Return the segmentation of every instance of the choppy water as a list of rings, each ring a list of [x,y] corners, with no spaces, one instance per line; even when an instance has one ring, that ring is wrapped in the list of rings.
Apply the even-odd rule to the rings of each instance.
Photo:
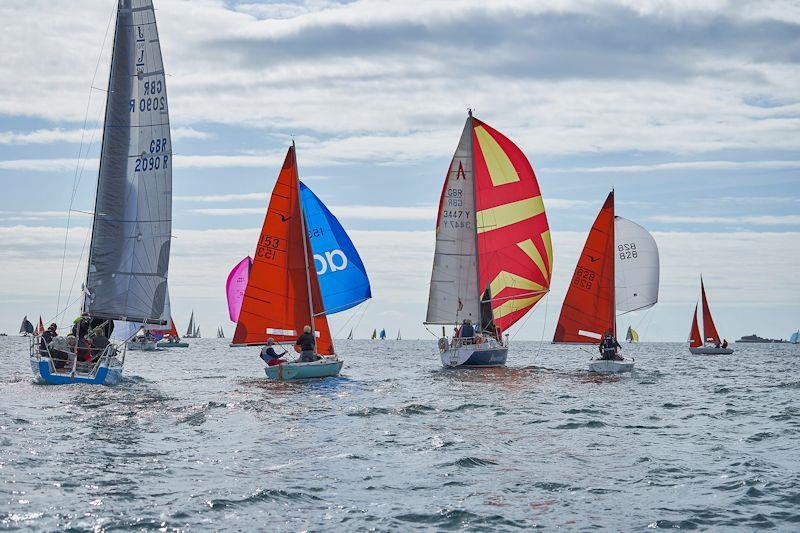
[[[267,382],[254,349],[231,349],[216,339],[194,340],[190,349],[130,354],[120,387],[34,386],[26,356],[26,340],[0,337],[0,523],[6,529],[72,529],[302,530],[516,529],[537,527],[630,529],[660,528],[744,530],[772,527],[783,530],[800,529],[800,346],[738,345],[735,357],[691,357],[682,344],[642,344],[635,348],[638,369],[634,376],[600,378],[583,371],[588,355],[575,348],[521,342],[513,344],[507,369],[456,371],[440,369],[434,341],[342,341],[337,348],[346,361],[342,377],[315,383],[281,384]]]

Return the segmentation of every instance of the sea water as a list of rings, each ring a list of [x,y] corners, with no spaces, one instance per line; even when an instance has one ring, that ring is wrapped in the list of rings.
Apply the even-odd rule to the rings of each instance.
[[[340,378],[306,383],[274,383],[266,380],[256,348],[229,348],[223,338],[190,340],[191,348],[129,353],[123,381],[118,387],[34,385],[32,381],[25,338],[0,338],[0,518],[3,529],[332,530],[528,529],[533,527],[623,530],[658,528],[752,530],[757,528],[800,529],[800,345],[734,345],[734,356],[691,356],[683,344],[626,344],[624,354],[637,358],[634,375],[596,376],[585,371],[589,354],[576,347],[524,342],[512,343],[506,369],[442,370],[435,341],[341,341],[336,344],[345,364]]]

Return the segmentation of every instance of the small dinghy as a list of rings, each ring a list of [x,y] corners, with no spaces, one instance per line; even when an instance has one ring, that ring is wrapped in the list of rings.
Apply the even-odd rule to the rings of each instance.
[[[575,270],[564,302],[552,343],[589,344],[597,346],[608,333],[612,337],[607,352],[614,356],[617,335],[616,320],[617,313],[621,314],[650,308],[658,301],[659,279],[659,256],[656,242],[648,231],[634,222],[615,215],[614,194],[613,189],[609,194],[591,229]],[[630,359],[619,360],[598,358],[590,361],[587,370],[597,373],[617,373],[633,371],[634,361]],[[639,337],[631,334],[633,330],[629,328],[629,340],[634,341]]]
[[[689,338],[689,349],[691,354],[696,355],[729,355],[733,353],[733,349],[727,347],[727,341],[721,341],[713,320],[707,298],[703,280],[701,275],[701,297],[695,308]],[[702,336],[700,324],[698,318],[698,306],[702,306]]]
[[[548,292],[552,273],[553,257],[549,227],[538,182],[530,163],[519,147],[497,130],[473,116],[470,110],[441,191],[437,216],[435,249],[425,324],[443,325],[439,346],[441,363],[445,368],[504,366],[507,360],[508,346],[502,334],[526,315]],[[451,340],[446,337],[444,326],[460,327]]]
[[[83,298],[81,320],[78,324],[78,352],[85,350],[79,343],[91,341],[90,332],[104,324],[106,342],[112,342],[93,362],[65,370],[64,359],[58,359],[58,368],[53,362],[54,352],[40,342],[43,337],[36,337],[31,346],[31,366],[37,381],[53,384],[84,383],[112,385],[120,381],[128,337],[110,340],[111,324],[134,323],[137,330],[143,326],[167,324],[169,316],[168,275],[172,226],[172,149],[164,68],[152,0],[119,0],[116,16],[98,175],[85,281],[81,287]],[[57,356],[74,356],[74,348],[58,345]],[[145,342],[142,347],[155,349],[154,345]]]
[[[265,345],[271,339],[279,343],[294,344],[305,325],[315,340],[314,352],[322,358],[312,362],[291,362],[265,367],[267,378],[281,381],[323,378],[339,375],[344,362],[335,356],[327,315],[348,309],[364,301],[371,296],[369,281],[362,263],[351,241],[337,220],[308,188],[299,181],[294,142],[289,149],[271,196],[252,264],[244,261],[234,269],[234,279],[247,279],[242,297],[228,283],[229,311],[238,318],[231,346]]]
[[[150,340],[142,338],[135,338],[127,343],[127,349],[133,351],[156,351],[158,348],[157,344],[155,340]]]
[[[157,348],[185,348],[190,347],[188,343],[181,340],[174,322],[171,316],[168,327],[154,329],[149,332],[158,339]]]
[[[265,367],[265,372],[268,378],[278,381],[286,381],[312,379],[331,377],[338,376],[343,366],[343,361],[334,357],[322,357],[320,360],[312,362],[298,362],[286,363]]]

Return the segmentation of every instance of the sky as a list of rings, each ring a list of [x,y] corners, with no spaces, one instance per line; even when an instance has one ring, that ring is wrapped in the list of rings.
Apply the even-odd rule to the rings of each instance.
[[[230,268],[254,250],[268,200],[288,145],[295,139],[301,177],[340,219],[360,251],[372,283],[374,299],[356,309],[331,317],[333,334],[367,337],[374,327],[405,338],[433,338],[423,326],[432,263],[436,207],[442,184],[470,107],[476,116],[509,137],[525,152],[537,174],[553,236],[555,266],[550,295],[510,332],[514,339],[551,340],[569,279],[592,222],[611,187],[616,190],[617,213],[651,230],[661,251],[660,302],[652,309],[619,317],[620,329],[632,323],[644,341],[685,341],[703,273],[719,333],[731,340],[747,334],[784,338],[800,327],[800,8],[798,1],[650,0],[308,1],[154,0],[166,72],[173,146],[173,241],[169,277],[172,313],[180,330],[193,309],[206,336],[220,326],[231,336],[223,286]],[[85,272],[85,247],[92,211],[115,6],[113,0],[2,0],[0,8],[0,228],[0,331],[16,333],[23,315],[48,320],[78,297]],[[60,322],[70,321],[79,308],[71,306]]]

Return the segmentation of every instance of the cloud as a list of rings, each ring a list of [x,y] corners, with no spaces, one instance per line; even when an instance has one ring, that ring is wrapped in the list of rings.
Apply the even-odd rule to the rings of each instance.
[[[759,170],[786,169],[800,169],[800,160],[769,160],[767,161],[692,161],[636,165],[601,166],[591,167],[549,168],[541,170],[553,173],[576,173],[580,172],[599,173],[635,173],[680,170],[732,170],[755,169]]]
[[[434,220],[436,216],[436,206],[418,207],[405,207],[373,205],[333,205],[328,207],[335,216],[340,219],[363,220]],[[254,214],[264,215],[265,211],[265,206],[258,207],[212,208],[206,208],[190,209],[192,213],[209,216],[236,216]]]
[[[655,215],[646,218],[649,220],[665,223],[686,224],[719,224],[728,226],[740,224],[749,224],[762,226],[791,225],[800,225],[800,215],[773,215],[751,216],[740,217],[734,216],[717,216],[691,215],[687,216],[679,215]]]

